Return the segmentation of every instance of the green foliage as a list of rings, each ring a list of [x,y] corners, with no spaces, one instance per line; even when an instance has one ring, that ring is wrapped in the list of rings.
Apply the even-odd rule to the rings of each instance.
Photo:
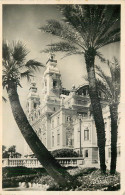
[[[79,156],[77,152],[73,151],[73,149],[57,149],[59,150],[55,150],[50,153],[52,154],[54,158],[59,157],[78,157]]]

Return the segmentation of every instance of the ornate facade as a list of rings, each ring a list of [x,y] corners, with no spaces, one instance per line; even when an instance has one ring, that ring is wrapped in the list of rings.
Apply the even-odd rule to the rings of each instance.
[[[61,76],[60,72],[57,67],[57,62],[55,59],[55,55],[51,53],[51,56],[47,63],[47,67],[44,73],[43,78],[43,85],[44,85],[42,93],[44,97],[40,103],[40,99],[35,82],[32,82],[27,100],[27,116],[30,123],[42,142],[47,148],[47,149],[51,151],[56,149],[67,148],[72,148],[77,152],[82,154],[83,158],[87,161],[91,162],[98,162],[98,155],[97,138],[95,125],[94,120],[92,114],[90,100],[88,93],[88,85],[82,85],[76,89],[74,85],[71,90],[67,90],[62,87],[61,80]],[[108,162],[110,155],[110,119],[109,110],[107,104],[104,100],[104,94],[99,94],[101,99],[101,103],[103,110],[104,119],[106,130],[106,158]]]

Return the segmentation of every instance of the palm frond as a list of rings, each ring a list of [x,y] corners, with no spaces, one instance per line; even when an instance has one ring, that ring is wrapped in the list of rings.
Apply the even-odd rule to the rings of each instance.
[[[2,81],[3,88],[7,87],[9,82],[13,82],[18,86],[22,87],[20,83],[20,78],[28,77],[26,78],[28,79],[32,76],[32,72],[33,70],[35,71],[39,69],[40,67],[44,67],[45,66],[41,63],[35,60],[29,60],[25,65],[25,60],[28,53],[28,51],[23,43],[19,41],[18,42],[14,42],[11,44],[6,43],[8,42],[3,41],[3,58],[2,63],[3,67]]]
[[[118,104],[120,93],[120,67],[117,59],[114,59],[113,63],[108,60],[106,60],[106,63],[109,69],[110,73],[110,75],[106,75],[106,74],[102,69],[102,68],[96,65],[95,66],[96,70],[96,74],[100,75],[99,76],[99,80],[96,82],[99,83],[101,87],[107,95],[111,102],[117,102]]]
[[[56,20],[48,20],[46,25],[39,28],[39,29],[43,31],[51,34],[67,41],[71,43],[75,44],[79,47],[80,47],[84,50],[85,50],[85,46],[84,48],[85,43],[83,39],[79,33],[78,31],[77,31],[71,26],[63,22],[60,22]]]
[[[104,83],[108,86],[107,87],[111,92],[112,95],[114,92],[114,86],[112,84],[112,77],[105,74],[105,73],[102,69],[101,67],[95,65],[95,67],[98,72],[95,73],[99,75],[99,78],[100,76],[103,82]]]
[[[103,13],[102,17],[101,22],[98,23],[98,28],[96,32],[96,37],[94,42],[97,47],[98,44],[96,43],[100,42],[101,38],[102,40],[105,39],[106,41],[105,37],[109,38],[109,37],[111,38],[112,37],[119,32],[120,32],[120,6],[118,5],[106,5],[104,6],[103,7]],[[113,39],[112,40],[113,42]],[[110,41],[111,43],[111,40]],[[108,45],[108,42],[107,43]]]
[[[64,17],[63,18],[63,22],[60,22],[56,20],[49,20],[46,25],[40,28],[42,30],[53,35],[58,37],[79,48],[79,47],[84,51],[91,47],[92,47],[96,50],[106,45],[120,41],[120,6],[118,5],[79,5],[75,4],[75,5],[63,5],[58,6]],[[46,49],[46,53],[50,50]]]
[[[21,73],[21,78],[27,78],[28,81],[30,81],[30,78],[35,76],[31,73],[31,71],[30,70],[26,70],[26,71]]]
[[[121,32],[117,33],[112,36],[106,36],[103,38],[98,41],[100,42],[97,42],[97,47],[95,47],[96,50],[111,43],[119,42],[120,40],[120,33]]]
[[[25,65],[25,67],[29,68],[28,69],[36,71],[37,70],[41,70],[38,68],[42,67],[44,67],[46,66],[41,63],[35,60],[29,60]]]
[[[99,79],[96,79],[97,90],[101,92],[105,95],[105,100],[110,101],[111,101],[112,97],[112,94],[109,88],[106,83],[105,83]]]
[[[85,53],[82,51],[75,51],[73,52],[74,51],[66,53],[66,55],[65,55],[60,59],[65,59],[63,58],[68,57],[72,55],[80,55]]]
[[[60,6],[60,9],[64,16],[64,21],[67,22],[75,28],[83,38],[86,44],[86,45],[95,47],[100,40],[100,39],[104,39],[104,37],[113,37],[116,33],[120,32],[120,28],[119,30],[120,24],[120,7],[119,5],[115,6],[117,5],[63,5],[65,6]],[[110,40],[110,42],[105,43],[107,44],[111,42],[111,40]],[[86,43],[87,41],[88,43],[88,44]]]
[[[101,61],[101,62],[105,63],[106,61],[106,60],[101,53],[102,52],[96,51],[96,55]]]
[[[111,76],[112,76],[112,81],[117,81],[115,82],[120,83],[120,66],[118,60],[114,57],[112,62],[108,61],[107,64],[109,68]]]
[[[79,49],[78,48],[74,46],[74,45],[67,42],[62,42],[61,40],[61,42],[50,44],[52,45],[46,45],[50,47],[49,48],[42,51],[42,52],[46,53],[51,52],[59,52],[57,51],[66,52],[75,52]]]
[[[10,49],[8,45],[7,41],[3,40],[2,49],[2,56],[3,60],[8,61],[10,58]]]
[[[6,104],[7,100],[4,96],[3,97],[2,95],[2,99]]]
[[[29,52],[26,48],[26,46],[21,42],[20,41],[16,42],[13,41],[11,49],[11,54],[13,58],[17,63],[18,64],[22,64],[24,61],[26,57]]]

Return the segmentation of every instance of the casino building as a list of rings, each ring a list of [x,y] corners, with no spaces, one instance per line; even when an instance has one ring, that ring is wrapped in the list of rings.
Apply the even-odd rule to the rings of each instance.
[[[82,155],[86,162],[94,163],[98,162],[98,156],[97,137],[95,125],[92,112],[90,100],[88,92],[88,84],[81,85],[77,88],[73,85],[71,90],[67,90],[62,87],[61,76],[60,72],[57,67],[57,61],[54,54],[51,54],[50,59],[48,60],[46,69],[43,76],[43,92],[42,90],[43,97],[40,103],[40,97],[37,91],[37,87],[35,82],[32,82],[30,87],[26,105],[27,115],[28,119],[34,130],[37,134],[42,142],[47,148],[50,151],[57,149],[68,148],[72,148],[81,155]],[[111,154],[110,149],[110,120],[109,109],[104,99],[104,94],[98,93],[100,98],[102,107],[105,126],[106,140],[106,160],[109,164],[110,154]],[[120,154],[120,137],[118,133],[118,157]],[[31,153],[27,146],[25,150],[27,154]]]

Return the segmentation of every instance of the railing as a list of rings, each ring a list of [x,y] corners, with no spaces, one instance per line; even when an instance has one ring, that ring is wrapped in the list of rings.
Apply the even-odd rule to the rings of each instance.
[[[72,158],[74,157],[68,157],[70,158],[67,157],[65,158],[56,158],[56,159],[59,163],[60,164],[63,166],[67,167],[70,166],[79,166],[84,164],[84,159],[80,157],[76,157]]]
[[[31,168],[36,167],[42,167],[42,166],[38,160],[36,159],[38,158],[4,158],[6,159],[2,159],[2,166],[4,167],[8,166],[6,167],[13,167],[22,166]],[[79,166],[84,164],[84,159],[80,157],[72,157],[74,158],[70,157],[69,158],[65,157],[67,158],[56,158],[56,159],[61,165],[66,167],[71,166]]]

